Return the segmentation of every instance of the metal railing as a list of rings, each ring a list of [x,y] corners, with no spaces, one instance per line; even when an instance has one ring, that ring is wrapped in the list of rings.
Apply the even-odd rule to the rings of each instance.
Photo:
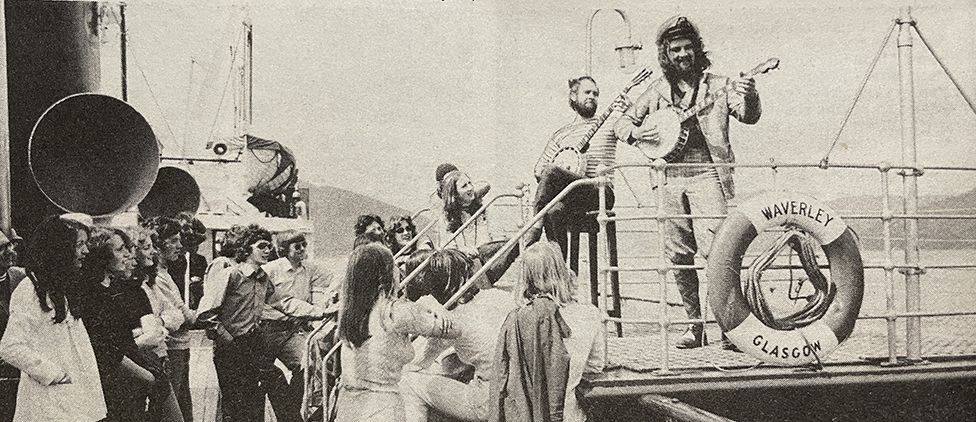
[[[708,219],[725,218],[727,214],[669,214],[664,211],[665,191],[658,188],[656,214],[628,216],[620,215],[610,216],[605,205],[606,174],[616,169],[629,168],[651,168],[660,183],[666,182],[666,170],[670,168],[768,168],[774,171],[778,168],[794,168],[823,169],[834,168],[876,170],[881,174],[882,210],[875,214],[852,214],[839,216],[848,219],[880,219],[882,223],[882,237],[885,256],[883,262],[866,264],[864,269],[880,269],[884,271],[886,290],[886,313],[878,315],[859,315],[858,319],[882,319],[887,320],[888,364],[898,364],[896,345],[897,333],[896,321],[901,318],[910,321],[906,329],[907,357],[909,361],[921,361],[921,331],[920,318],[976,315],[976,311],[960,311],[926,312],[921,309],[920,291],[917,287],[918,277],[929,268],[954,269],[976,269],[976,262],[940,263],[923,266],[917,254],[906,254],[906,263],[894,264],[891,225],[894,220],[916,221],[921,219],[976,220],[976,214],[930,214],[915,212],[895,213],[891,205],[890,170],[901,170],[900,174],[905,177],[922,175],[922,167],[896,166],[885,163],[870,164],[860,163],[827,164],[823,162],[817,164],[797,162],[793,163],[747,163],[669,164],[660,159],[650,163],[624,163],[602,171],[598,184],[601,199],[597,219],[600,226],[599,241],[607,245],[606,226],[608,222],[635,221],[654,221],[661,251],[667,239],[662,225],[669,219]],[[703,307],[704,317],[699,319],[672,319],[668,312],[668,285],[667,274],[675,270],[703,270],[705,265],[675,265],[663,262],[663,256],[658,256],[662,264],[651,266],[607,266],[600,271],[600,309],[606,314],[609,298],[609,272],[655,272],[658,276],[659,296],[657,300],[660,311],[657,319],[640,319],[605,317],[604,329],[608,331],[610,323],[647,324],[660,327],[662,354],[663,359],[659,373],[670,373],[670,347],[668,326],[716,322],[707,316],[708,306]],[[906,276],[906,310],[898,313],[895,303],[895,286],[894,273],[897,269]],[[962,166],[932,166],[927,170],[956,171],[976,171],[976,167]],[[609,262],[605,247],[598,258],[601,263]],[[796,265],[780,265],[774,269],[799,269]],[[628,284],[649,284],[645,282]],[[913,233],[908,232],[906,239]]]

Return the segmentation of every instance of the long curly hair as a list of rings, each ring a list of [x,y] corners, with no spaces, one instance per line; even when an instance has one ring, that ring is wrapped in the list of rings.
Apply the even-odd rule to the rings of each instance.
[[[152,265],[147,265],[137,259],[135,268],[133,272],[133,281],[140,285],[143,282],[150,286],[155,284],[158,273],[158,266],[159,256],[157,252],[153,257]],[[142,248],[143,243],[148,242],[155,248],[152,238],[153,231],[145,226],[143,222],[143,225],[132,227],[127,230],[129,236],[132,240],[134,245],[134,252],[139,253],[138,250]]]
[[[482,205],[482,198],[476,196],[472,202],[466,205],[463,204],[459,196],[457,188],[457,180],[466,175],[457,169],[446,174],[441,182],[439,190],[440,195],[443,201],[443,211],[447,224],[447,229],[450,233],[456,231],[464,223],[464,214],[466,213],[470,215],[476,212]]]
[[[677,67],[671,61],[668,55],[668,48],[671,41],[679,39],[687,39],[691,41],[695,53],[695,63],[692,72],[699,77],[711,66],[711,62],[708,56],[709,52],[705,50],[704,44],[699,34],[696,32],[688,35],[662,39],[658,46],[658,60],[665,77],[672,86],[675,86],[681,75]]]
[[[389,230],[386,233],[385,241],[395,255],[397,253],[402,249],[401,245],[397,244],[397,236],[396,229],[401,225],[406,227],[411,239],[417,236],[417,229],[415,224],[410,216],[403,215],[401,216],[394,216],[390,218]],[[411,249],[408,253],[417,249],[415,244]]]
[[[272,243],[272,236],[269,231],[255,224],[250,224],[245,230],[241,237],[236,251],[235,260],[236,262],[241,263],[246,261],[253,251],[252,245],[253,245],[262,240]]]
[[[68,311],[77,318],[80,314],[75,285],[78,281],[79,271],[74,264],[77,258],[76,245],[82,232],[87,238],[90,231],[88,227],[75,221],[63,219],[58,216],[49,216],[38,225],[27,241],[24,260],[26,272],[31,280],[42,312],[54,311],[53,322],[59,323],[65,320]]]
[[[111,275],[112,262],[114,258],[114,253],[113,248],[110,242],[114,236],[119,236],[122,240],[125,247],[131,250],[133,246],[132,238],[123,229],[112,227],[96,227],[92,232],[89,241],[89,253],[83,262],[81,273],[81,280],[86,288],[103,281],[106,275]],[[113,282],[116,281],[113,277]]]

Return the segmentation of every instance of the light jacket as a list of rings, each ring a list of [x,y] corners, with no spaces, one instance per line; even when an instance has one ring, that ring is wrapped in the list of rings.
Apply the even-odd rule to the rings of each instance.
[[[570,357],[562,339],[571,336],[571,330],[559,313],[558,305],[549,298],[537,297],[524,306],[509,313],[502,327],[495,355],[495,369],[497,373],[490,383],[490,422],[514,421],[563,421],[563,413],[570,361]]]
[[[77,319],[69,313],[63,322],[53,323],[54,311],[43,312],[35,293],[33,281],[28,277],[22,281],[13,293],[10,305],[11,314],[7,329],[0,341],[0,358],[21,370],[22,374],[19,382],[15,421],[93,421],[103,419],[106,415],[106,408],[95,357],[87,331],[81,319]],[[72,383],[51,385],[63,377],[66,372]]]
[[[761,104],[758,95],[751,97],[745,97],[731,90],[727,95],[718,96],[714,104],[701,110],[697,115],[713,163],[735,163],[735,158],[728,136],[729,116],[731,115],[744,124],[755,124],[761,116]],[[614,130],[618,138],[630,144],[635,142],[632,132],[643,120],[650,113],[673,105],[670,85],[666,78],[662,77],[655,80],[616,124]],[[705,72],[700,82],[697,104],[703,103],[707,96],[703,93],[714,94],[729,83],[729,78]],[[733,179],[734,168],[718,167],[717,170],[726,199],[732,199],[735,194]]]

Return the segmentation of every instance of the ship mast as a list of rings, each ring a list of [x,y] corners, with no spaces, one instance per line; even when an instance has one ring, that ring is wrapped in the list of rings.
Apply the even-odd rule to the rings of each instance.
[[[911,15],[910,5],[901,9],[900,18],[896,21],[899,26],[898,45],[899,74],[900,78],[900,107],[901,135],[903,158],[912,170],[903,172],[903,198],[905,215],[918,215],[918,191],[917,178],[921,175],[918,169],[916,142],[914,87],[912,58],[913,38],[911,32],[915,22]],[[919,263],[918,219],[907,218],[905,222],[905,244],[904,248],[906,268],[903,272],[906,280],[906,312],[918,312],[921,308],[920,270]],[[921,361],[921,317],[907,317],[906,325],[907,360],[912,361]]]
[[[0,80],[0,229],[7,235],[12,226],[11,213],[10,156],[10,133],[8,125],[8,99],[7,88],[6,31],[0,31],[0,75],[4,76]],[[4,2],[0,1],[0,28],[5,28],[6,22]]]

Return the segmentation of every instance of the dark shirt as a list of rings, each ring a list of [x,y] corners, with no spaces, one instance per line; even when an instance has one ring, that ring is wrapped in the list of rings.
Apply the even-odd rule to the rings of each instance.
[[[11,295],[18,283],[26,277],[23,269],[16,267],[13,267],[0,274],[0,338],[2,338],[9,320]],[[0,360],[0,378],[16,378],[20,376],[20,370]]]
[[[139,352],[131,331],[132,327],[126,323],[124,316],[126,312],[122,306],[125,294],[120,287],[106,287],[100,284],[96,284],[87,288],[86,292],[80,299],[80,315],[85,324],[95,356],[103,386],[114,382],[111,379],[124,357],[128,357],[141,366],[146,366],[144,360]]]
[[[681,128],[686,133],[687,139],[684,149],[671,162],[678,163],[711,163],[712,161],[706,140],[700,126],[698,116],[695,116],[682,123]],[[676,88],[672,90],[672,99],[675,104],[681,104],[683,108],[688,108],[694,105],[697,101],[699,84],[696,84],[695,90],[684,95]],[[708,168],[701,167],[699,168],[669,168],[666,174],[670,177],[691,177],[707,172]],[[692,96],[687,101],[683,101],[685,96]]]
[[[141,287],[142,281],[136,279],[132,279],[124,282],[120,288],[116,297],[117,304],[120,309],[123,326],[131,330],[141,327],[141,318],[146,315],[152,315],[153,311],[152,306],[146,293]]]
[[[190,254],[190,277],[199,277],[200,283],[190,285],[190,299],[185,298],[185,291],[188,281],[186,275],[186,254],[181,255],[176,261],[168,263],[167,270],[172,279],[178,288],[182,299],[191,309],[197,309],[199,301],[203,294],[202,280],[205,276],[208,264],[205,257],[196,253]]]

